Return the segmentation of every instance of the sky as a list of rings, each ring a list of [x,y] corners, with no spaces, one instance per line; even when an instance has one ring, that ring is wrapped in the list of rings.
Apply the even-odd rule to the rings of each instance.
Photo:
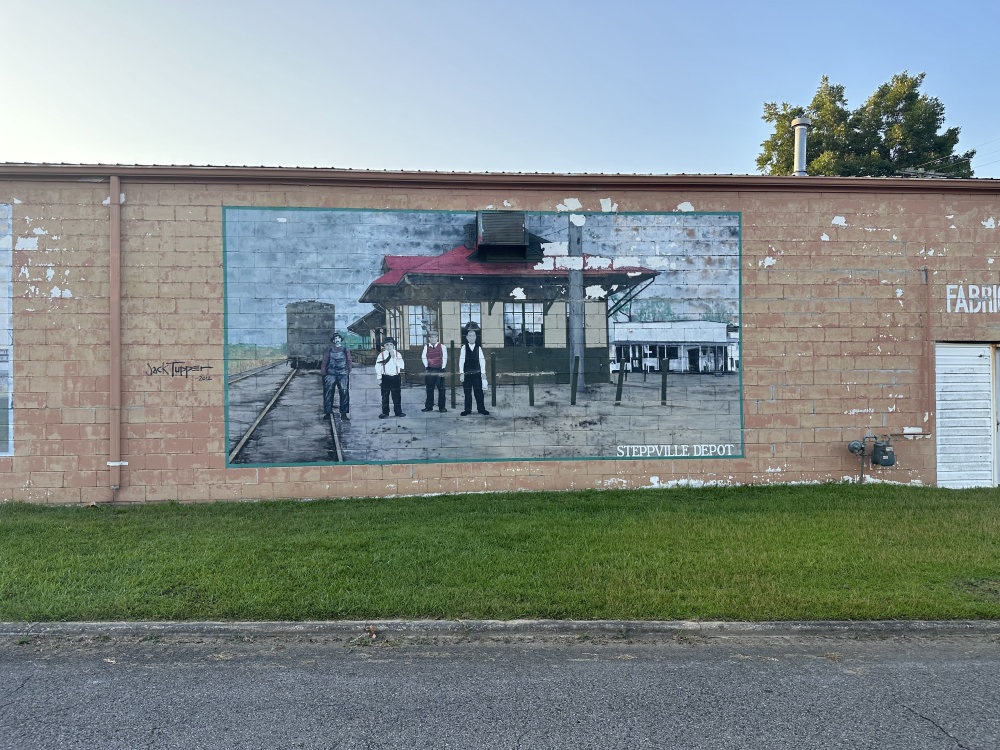
[[[788,3],[559,0],[421,0],[269,0],[7,0],[0,15],[0,69],[6,74],[0,120],[0,162],[286,166],[429,171],[686,174],[755,174],[760,145],[772,131],[762,117],[764,101],[808,105],[824,75],[844,87],[852,109],[898,72],[926,73],[922,91],[945,104],[946,127],[961,126],[958,152],[975,148],[974,176],[1000,179],[1000,103],[996,41],[1000,3],[974,0],[891,2]]]

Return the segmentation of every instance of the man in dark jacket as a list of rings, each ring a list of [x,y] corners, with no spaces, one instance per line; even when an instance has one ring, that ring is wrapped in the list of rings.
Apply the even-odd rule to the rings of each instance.
[[[324,405],[324,418],[331,417],[334,390],[339,387],[339,409],[342,420],[350,422],[350,408],[349,385],[350,374],[353,366],[350,351],[343,343],[343,338],[338,332],[331,337],[331,346],[324,355],[321,364],[320,371],[323,381]]]

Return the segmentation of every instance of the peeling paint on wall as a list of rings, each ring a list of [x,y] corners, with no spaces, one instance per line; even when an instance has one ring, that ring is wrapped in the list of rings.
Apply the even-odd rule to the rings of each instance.
[[[542,244],[543,255],[548,256],[567,256],[569,251],[568,242],[548,242]]]
[[[683,212],[692,212],[695,210],[693,206],[690,202],[685,201],[677,205],[677,210]]]
[[[587,298],[594,299],[601,299],[607,297],[607,291],[599,285],[591,285],[586,288],[585,293]]]
[[[557,258],[555,261],[555,268],[558,270],[583,270],[583,258],[566,256],[566,257]]]
[[[604,269],[612,267],[613,259],[599,256],[588,256],[586,259],[585,269]]]
[[[844,216],[838,216],[833,217],[831,224],[835,226],[847,227],[848,225]]]

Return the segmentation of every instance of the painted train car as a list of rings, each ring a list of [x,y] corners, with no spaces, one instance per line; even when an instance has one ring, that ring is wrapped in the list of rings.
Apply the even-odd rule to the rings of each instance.
[[[319,368],[324,353],[329,345],[331,337],[336,330],[334,304],[309,300],[293,302],[286,305],[287,342],[287,356],[291,367],[297,369]]]

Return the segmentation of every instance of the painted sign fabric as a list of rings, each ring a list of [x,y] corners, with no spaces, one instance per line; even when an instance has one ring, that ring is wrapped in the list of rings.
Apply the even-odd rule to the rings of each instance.
[[[516,460],[731,457],[743,455],[740,362],[740,215],[732,213],[436,212],[231,207],[224,209],[226,296],[226,398],[229,465]]]

